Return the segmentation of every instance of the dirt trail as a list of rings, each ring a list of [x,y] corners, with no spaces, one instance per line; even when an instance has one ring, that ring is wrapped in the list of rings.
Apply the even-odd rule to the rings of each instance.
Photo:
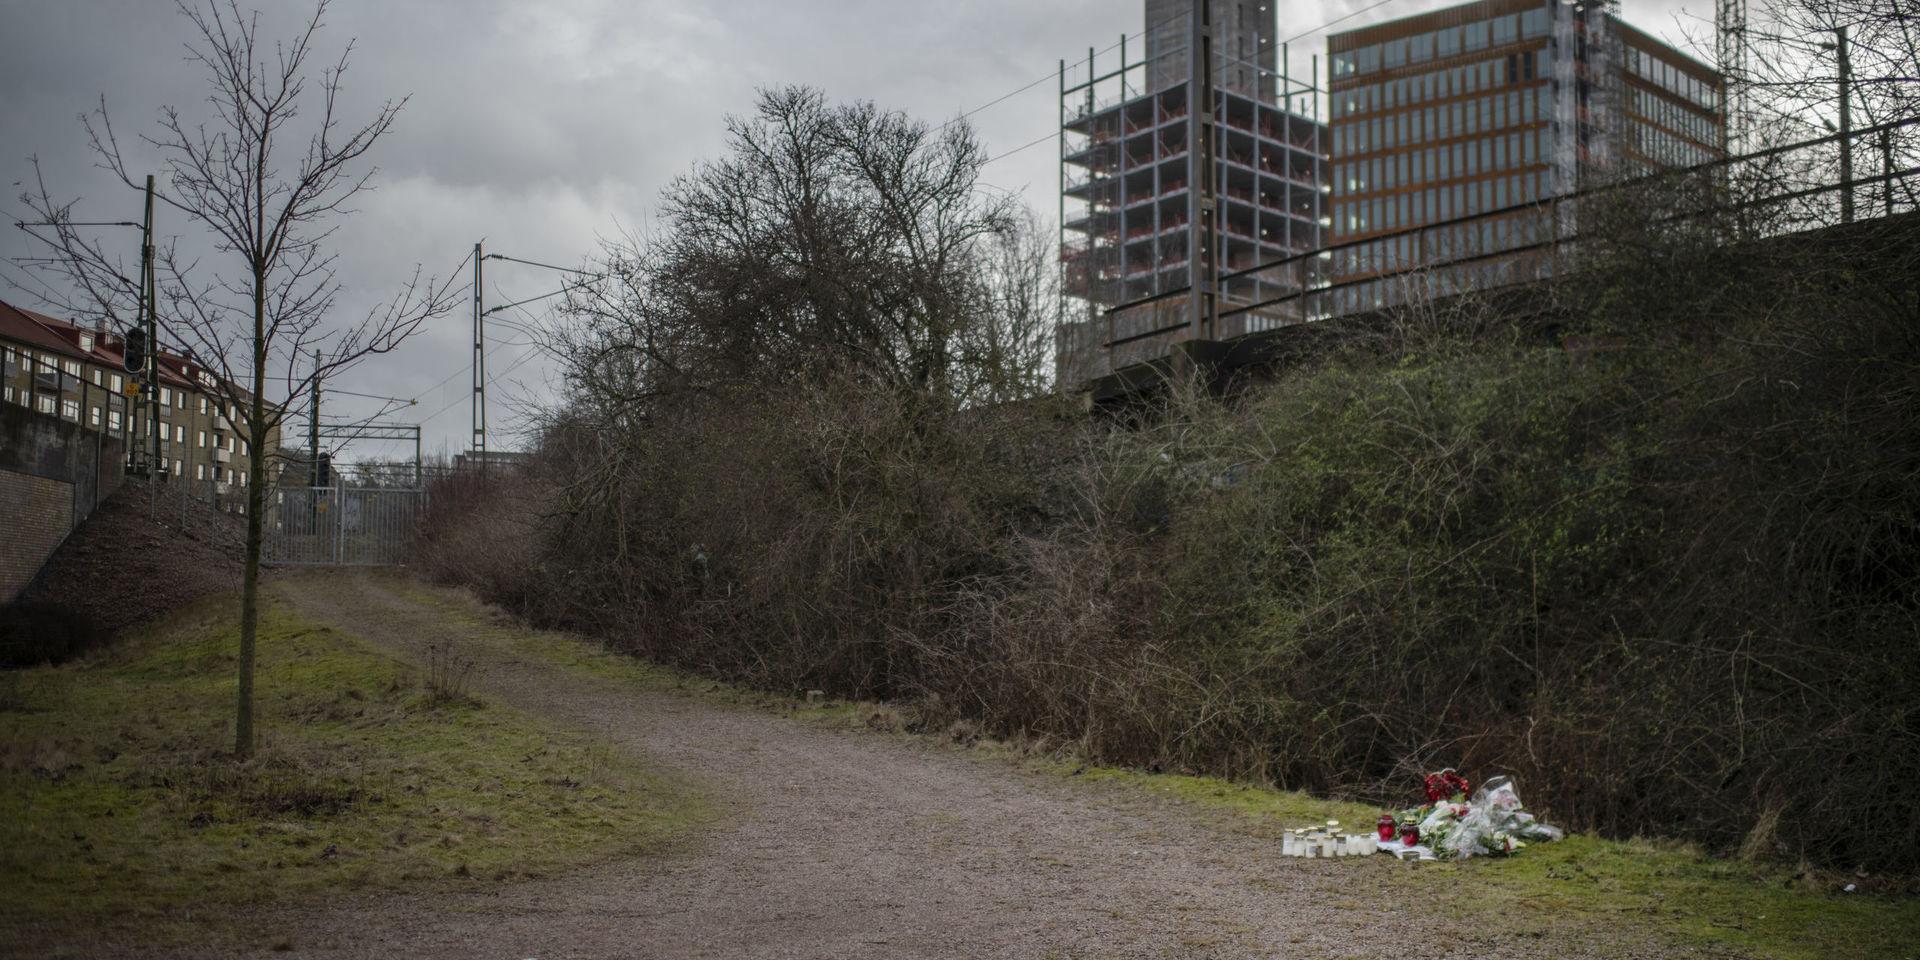
[[[252,929],[288,929],[296,955],[319,957],[477,957],[950,958],[1316,957],[1666,955],[1583,937],[1503,934],[1402,903],[1380,916],[1350,906],[1374,870],[1405,869],[1392,864],[1283,860],[1272,845],[1121,790],[1091,788],[909,738],[837,731],[775,715],[583,676],[482,643],[467,644],[479,661],[478,693],[605,734],[620,747],[697,778],[711,789],[723,816],[708,832],[664,854],[593,867],[555,879],[508,884],[486,893],[385,897],[253,918]],[[274,588],[308,614],[416,660],[427,643],[459,634],[440,613],[375,575],[317,574],[286,579]]]

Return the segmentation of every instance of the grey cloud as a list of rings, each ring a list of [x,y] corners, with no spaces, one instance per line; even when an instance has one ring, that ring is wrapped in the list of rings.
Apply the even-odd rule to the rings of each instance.
[[[336,0],[323,41],[329,51],[357,39],[347,101],[357,117],[386,97],[412,96],[399,124],[375,155],[382,177],[339,232],[345,313],[366,311],[418,263],[442,275],[484,235],[492,248],[548,262],[573,263],[620,223],[643,224],[667,180],[722,147],[724,114],[750,109],[756,86],[810,83],[841,99],[870,99],[938,121],[978,106],[1142,27],[1140,0],[741,0],[709,3],[621,0]],[[0,0],[0,176],[7,185],[26,178],[26,155],[39,154],[57,191],[86,198],[83,213],[116,219],[137,214],[137,200],[93,169],[76,117],[106,93],[124,136],[145,129],[162,103],[195,110],[204,94],[197,71],[182,60],[186,25],[160,0]],[[393,355],[372,359],[335,386],[362,392],[423,397],[419,406],[395,415],[407,420],[452,405],[428,425],[429,447],[459,450],[467,441],[465,375],[423,393],[467,364],[469,321],[464,312],[441,320]],[[1056,89],[1050,79],[972,119],[992,152],[1006,151],[1054,130]],[[985,179],[1027,193],[1028,202],[1051,216],[1057,170],[1053,147],[1043,144],[992,165]],[[489,265],[503,296],[527,296],[554,288],[557,277],[527,268]],[[1283,29],[1307,29],[1362,2],[1282,3]],[[1650,30],[1670,34],[1672,2],[1646,0],[1626,6],[1629,17]],[[549,396],[550,364],[530,360],[510,376],[531,399]],[[1408,0],[1352,21],[1357,24],[1439,6]],[[307,5],[264,2],[270,22],[287,23]],[[10,230],[0,242],[0,257],[22,253],[23,239]],[[496,373],[523,351],[505,346],[492,363]],[[368,412],[371,403],[341,398],[341,414]]]

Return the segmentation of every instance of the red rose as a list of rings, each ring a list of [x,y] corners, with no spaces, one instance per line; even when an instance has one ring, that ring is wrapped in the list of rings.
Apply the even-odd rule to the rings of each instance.
[[[1469,793],[1470,782],[1450,767],[1437,773],[1428,775],[1424,780],[1425,791],[1429,804],[1436,804],[1452,798],[1457,795],[1463,798]]]

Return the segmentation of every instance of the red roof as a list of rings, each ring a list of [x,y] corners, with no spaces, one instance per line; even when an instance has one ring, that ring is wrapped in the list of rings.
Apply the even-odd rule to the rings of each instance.
[[[0,300],[0,337],[28,344],[36,349],[119,369],[124,365],[123,340],[118,332],[102,333]],[[195,374],[201,369],[187,359],[163,350],[158,357],[162,383],[198,389]],[[83,337],[92,339],[91,350],[82,348]]]

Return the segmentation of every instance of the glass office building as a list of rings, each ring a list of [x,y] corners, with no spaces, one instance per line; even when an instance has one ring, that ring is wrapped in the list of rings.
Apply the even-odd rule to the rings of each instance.
[[[1611,4],[1529,0],[1483,0],[1331,36],[1330,57],[1331,230],[1334,314],[1368,309],[1402,301],[1410,284],[1441,284],[1440,292],[1490,287],[1538,278],[1550,265],[1531,247],[1568,230],[1567,211],[1552,212],[1539,201],[1633,174],[1709,161],[1722,154],[1721,80],[1712,69],[1619,20]]]

